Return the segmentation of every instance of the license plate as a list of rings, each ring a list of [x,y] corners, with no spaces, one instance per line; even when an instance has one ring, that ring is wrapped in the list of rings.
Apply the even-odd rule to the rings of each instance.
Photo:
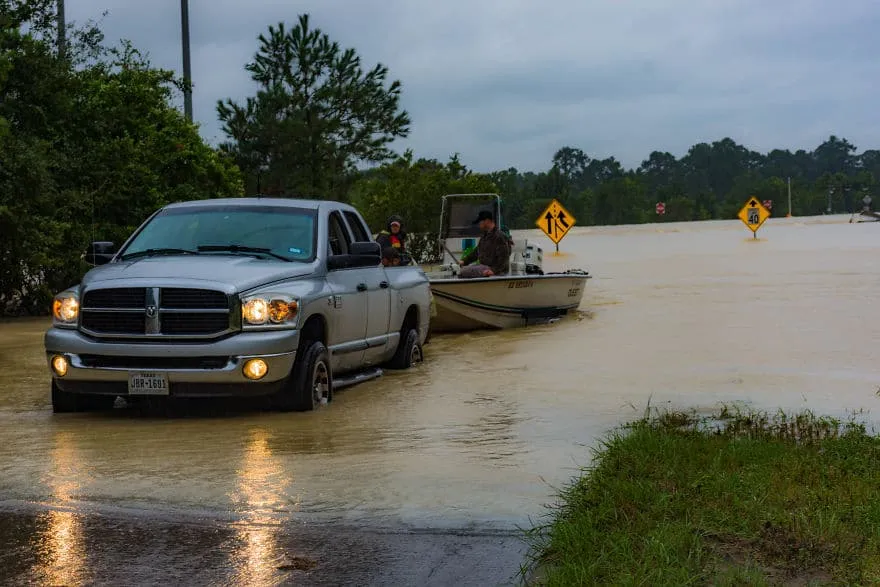
[[[154,372],[135,372],[129,374],[128,393],[131,395],[169,395],[169,382],[166,374]]]

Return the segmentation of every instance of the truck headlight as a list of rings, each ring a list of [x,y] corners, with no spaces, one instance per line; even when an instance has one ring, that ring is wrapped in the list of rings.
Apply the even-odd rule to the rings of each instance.
[[[242,317],[244,324],[256,326],[270,324],[283,324],[291,322],[295,319],[298,313],[298,301],[290,296],[278,294],[266,294],[247,298],[242,299]]]
[[[56,296],[53,301],[52,309],[53,319],[57,325],[75,325],[79,314],[80,306],[77,293],[71,291],[67,291]]]

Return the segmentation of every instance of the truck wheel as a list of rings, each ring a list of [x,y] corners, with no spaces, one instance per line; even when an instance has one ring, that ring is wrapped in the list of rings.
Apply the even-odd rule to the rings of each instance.
[[[53,379],[51,386],[51,396],[53,413],[65,413],[95,411],[102,411],[112,409],[115,402],[116,396],[98,395],[92,395],[68,393],[61,391]]]
[[[303,345],[303,351],[298,355],[288,382],[278,398],[277,405],[280,411],[310,411],[327,403],[332,400],[332,376],[329,359],[329,354],[324,344],[319,341],[314,341]]]
[[[395,355],[388,364],[388,367],[392,369],[407,369],[418,363],[422,362],[423,358],[422,346],[419,342],[419,332],[414,328],[408,328],[404,332]]]

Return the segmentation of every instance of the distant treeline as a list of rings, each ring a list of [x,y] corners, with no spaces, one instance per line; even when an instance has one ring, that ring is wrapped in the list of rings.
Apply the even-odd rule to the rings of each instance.
[[[880,176],[880,150],[869,150],[857,155],[855,146],[846,140],[832,136],[812,151],[776,149],[764,154],[750,150],[729,138],[695,145],[680,159],[667,152],[653,152],[637,169],[627,170],[614,158],[592,159],[580,149],[563,146],[553,157],[549,170],[540,173],[520,172],[515,169],[493,173],[490,177],[505,200],[507,217],[513,228],[532,227],[539,213],[552,198],[557,198],[575,215],[579,225],[595,225],[733,218],[750,196],[773,201],[773,214],[788,214],[787,181],[791,179],[792,215],[815,215],[825,213],[830,205],[832,212],[848,212],[860,209],[863,196],[873,194]],[[657,215],[657,202],[665,203],[665,215]]]

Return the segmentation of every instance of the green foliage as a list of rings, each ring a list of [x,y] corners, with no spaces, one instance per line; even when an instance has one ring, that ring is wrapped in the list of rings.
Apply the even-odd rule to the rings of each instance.
[[[669,153],[654,151],[636,170],[625,170],[613,157],[604,160],[592,159],[581,150],[570,146],[562,147],[553,156],[550,169],[540,173],[523,173],[510,169],[491,174],[505,200],[507,217],[513,228],[533,228],[536,216],[552,198],[558,199],[576,216],[579,225],[682,221],[733,218],[750,196],[773,201],[775,215],[787,213],[787,177],[792,179],[792,215],[815,215],[827,212],[829,192],[832,212],[859,211],[864,195],[875,195],[880,169],[880,151],[870,150],[856,156],[854,146],[845,139],[832,136],[812,152],[775,150],[765,155],[747,149],[729,138],[695,145],[680,160]],[[666,214],[659,217],[654,210],[657,202],[665,202]]]
[[[51,293],[77,282],[87,268],[80,258],[89,241],[96,239],[120,242],[155,209],[174,200],[241,195],[242,187],[239,173],[232,160],[204,144],[195,128],[171,104],[172,92],[180,85],[171,72],[154,69],[127,43],[111,50],[100,45],[101,34],[93,27],[72,31],[66,59],[58,59],[50,33],[54,2],[4,2],[0,6],[4,26],[0,30],[0,157],[0,256],[13,261],[0,265],[0,313],[19,311],[45,313]]]
[[[667,585],[808,584],[812,581],[840,584],[877,584],[880,579],[880,506],[880,472],[876,466],[880,453],[880,439],[867,434],[864,426],[854,421],[846,424],[807,413],[789,416],[724,410],[708,419],[685,413],[668,413],[644,418],[606,439],[591,468],[562,493],[562,502],[549,524],[530,533],[542,585],[600,584]]]
[[[474,173],[461,164],[455,154],[446,165],[433,159],[423,159],[413,160],[413,153],[408,150],[395,161],[365,174],[354,186],[351,193],[351,202],[361,211],[373,231],[384,228],[387,218],[393,214],[399,214],[403,217],[405,228],[409,234],[410,246],[414,259],[428,263],[436,252],[436,241],[443,195],[455,193],[494,193],[498,189],[489,177]]]
[[[259,87],[257,94],[241,106],[229,100],[217,104],[218,114],[230,141],[223,145],[246,174],[248,191],[259,189],[265,193],[306,197],[344,199],[357,163],[384,162],[392,156],[388,146],[395,138],[408,136],[410,120],[406,111],[399,109],[401,83],[395,80],[386,86],[388,68],[380,64],[365,72],[354,49],[343,49],[319,29],[311,28],[308,15],[300,15],[297,25],[288,30],[284,23],[269,27],[268,33],[259,37],[260,46],[252,62],[245,67]]]

